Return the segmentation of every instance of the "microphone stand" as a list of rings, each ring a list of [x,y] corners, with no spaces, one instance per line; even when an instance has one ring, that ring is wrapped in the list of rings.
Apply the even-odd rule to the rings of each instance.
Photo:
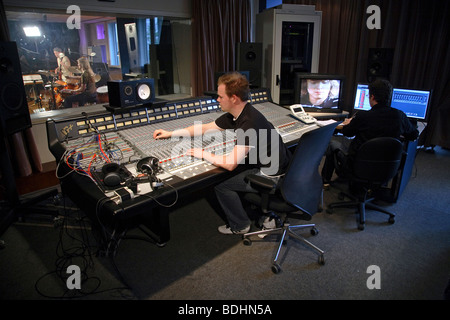
[[[62,80],[62,57],[60,57],[59,60],[60,61],[59,66],[59,76],[58,74],[59,80]]]
[[[42,102],[40,94],[38,94],[37,84],[37,80],[33,80],[33,90],[35,99],[34,102],[38,104],[38,108],[39,110],[42,109]]]
[[[54,77],[52,77],[51,84],[51,90],[52,98],[53,110],[56,110],[57,109],[56,104],[56,98],[54,90],[55,86],[54,88]]]

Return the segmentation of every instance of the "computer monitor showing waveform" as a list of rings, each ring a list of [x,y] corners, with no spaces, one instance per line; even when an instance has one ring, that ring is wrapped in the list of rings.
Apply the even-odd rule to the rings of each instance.
[[[408,118],[418,120],[426,121],[430,102],[431,94],[431,90],[420,90],[412,89],[394,88],[393,91],[391,101],[391,107],[398,109],[404,112]],[[368,85],[359,83],[357,85],[353,108],[354,111],[367,111],[371,109],[369,102],[369,90]]]
[[[366,84],[357,84],[356,92],[354,101],[354,105],[353,107],[354,111],[367,111],[371,109],[371,107],[369,103],[369,92],[368,85]]]
[[[430,102],[431,94],[431,90],[418,90],[410,89],[394,88],[391,103],[391,107],[398,109],[404,112],[408,118],[418,120],[426,121]]]
[[[345,78],[343,75],[304,73],[296,73],[295,78],[294,102],[297,104],[301,104],[306,112],[323,112],[340,113],[343,109],[343,90]]]

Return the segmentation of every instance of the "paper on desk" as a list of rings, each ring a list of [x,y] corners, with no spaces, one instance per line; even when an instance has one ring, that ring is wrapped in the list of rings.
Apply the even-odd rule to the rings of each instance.
[[[329,125],[338,122],[332,119],[328,119],[330,120],[320,120],[320,121],[318,120],[316,121],[317,125],[321,126],[321,127]]]

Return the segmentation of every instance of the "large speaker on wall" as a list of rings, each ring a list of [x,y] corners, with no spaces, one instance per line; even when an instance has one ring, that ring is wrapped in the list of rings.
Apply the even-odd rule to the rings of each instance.
[[[237,60],[236,65],[236,70],[245,70],[249,71],[249,82],[252,87],[261,87],[262,58],[262,43],[248,43],[242,42],[236,44],[236,56]]]
[[[109,106],[113,108],[129,108],[138,105],[147,104],[153,102],[155,98],[154,85],[154,79],[150,78],[145,78],[143,79],[131,80],[123,81],[125,80],[108,81],[107,84],[108,88]]]
[[[393,61],[394,53],[394,49],[390,48],[370,48],[369,51],[367,73],[367,78],[368,82],[371,82],[377,78],[383,78],[389,80],[391,73]]]
[[[0,42],[0,118],[3,130],[5,135],[10,135],[24,130],[31,127],[31,123],[26,96],[19,59],[16,42]]]

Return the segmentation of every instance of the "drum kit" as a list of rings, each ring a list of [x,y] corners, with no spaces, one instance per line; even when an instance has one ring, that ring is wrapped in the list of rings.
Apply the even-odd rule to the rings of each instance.
[[[69,67],[70,75],[62,75],[62,78],[58,74],[51,71],[41,70],[37,71],[37,74],[23,76],[25,86],[31,85],[31,89],[27,90],[28,105],[30,113],[34,113],[64,108],[64,99],[73,94],[73,91],[80,88],[81,78],[81,71],[74,67]],[[98,93],[102,98],[98,100],[103,103],[108,102],[107,86],[97,88]],[[97,82],[101,80],[100,76],[96,75],[95,80]],[[106,87],[106,100],[104,96],[105,91]],[[47,78],[47,82],[43,80]]]

